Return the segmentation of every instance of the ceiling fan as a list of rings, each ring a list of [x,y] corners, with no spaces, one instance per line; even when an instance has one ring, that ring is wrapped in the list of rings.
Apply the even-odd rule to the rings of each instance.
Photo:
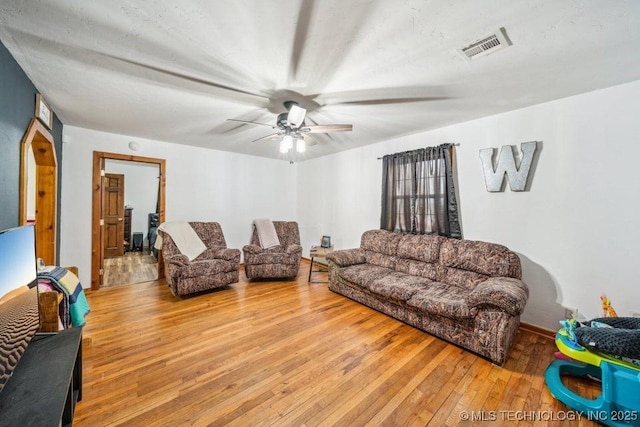
[[[235,119],[226,119],[229,121],[239,122],[247,124],[267,126],[277,131],[275,133],[261,137],[252,142],[280,138],[280,152],[284,154],[293,148],[295,143],[296,151],[300,153],[306,151],[306,142],[308,141],[311,146],[318,142],[308,134],[321,133],[326,133],[352,131],[354,125],[348,124],[310,125],[306,125],[305,121],[307,110],[294,101],[285,101],[283,104],[287,111],[279,114],[277,117],[275,126],[264,123]]]

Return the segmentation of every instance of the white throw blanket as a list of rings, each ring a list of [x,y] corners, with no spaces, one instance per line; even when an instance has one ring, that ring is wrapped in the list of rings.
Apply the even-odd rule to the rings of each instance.
[[[280,245],[280,242],[275,229],[274,225],[272,221],[268,219],[256,219],[253,224],[256,228],[261,247],[264,249],[266,249]]]
[[[188,222],[167,222],[159,225],[158,230],[167,233],[175,243],[180,252],[188,257],[190,262],[207,249],[205,245],[193,229]],[[159,232],[154,246],[157,250],[162,248],[162,238]]]

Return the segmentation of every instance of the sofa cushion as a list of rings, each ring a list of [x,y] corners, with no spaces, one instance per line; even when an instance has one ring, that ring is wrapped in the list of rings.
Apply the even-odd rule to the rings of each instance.
[[[364,232],[361,238],[361,248],[367,250],[380,253],[382,254],[395,256],[397,253],[397,248],[401,235],[399,234],[384,230],[370,230],[365,232]]]
[[[407,305],[431,314],[454,319],[470,318],[470,311],[467,302],[469,291],[459,287],[437,282],[432,282],[425,288],[414,293],[412,297],[407,301]]]
[[[356,285],[369,289],[372,283],[376,280],[385,277],[393,272],[394,270],[374,265],[366,264],[359,264],[343,268],[339,271],[339,275],[344,279]]]
[[[395,264],[398,243],[402,235],[384,230],[370,230],[363,233],[361,240],[361,249],[364,250],[367,263],[388,268],[394,268]]]
[[[443,267],[442,268],[442,274],[440,277],[440,281],[446,283],[468,289],[468,290],[472,290],[480,283],[486,280],[489,276],[484,275],[474,272],[455,268]]]
[[[469,271],[488,276],[494,276],[509,277],[521,279],[521,268],[520,261],[517,255],[504,246],[497,244],[479,241],[448,239],[441,245],[440,252],[440,263],[445,266]]]
[[[404,235],[399,240],[397,252],[398,257],[431,263],[437,262],[439,256],[441,244],[447,239],[445,237],[436,235]]]
[[[395,269],[396,271],[428,279],[434,281],[444,281],[440,279],[444,276],[446,268],[438,264],[418,261],[404,258],[399,258],[396,262]]]
[[[399,302],[404,302],[408,300],[418,291],[426,288],[432,281],[420,277],[414,276],[400,272],[393,272],[381,278],[375,279],[369,288],[371,292],[383,297]]]
[[[374,265],[390,269],[394,269],[396,265],[397,258],[395,256],[387,255],[377,252],[365,250],[365,254],[366,262],[370,265]]]

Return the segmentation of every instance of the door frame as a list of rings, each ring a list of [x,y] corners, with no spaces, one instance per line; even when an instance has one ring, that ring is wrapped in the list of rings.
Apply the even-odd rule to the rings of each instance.
[[[32,149],[35,161],[36,201],[36,219],[35,223],[37,256],[43,259],[47,265],[56,265],[57,257],[57,197],[58,191],[57,180],[58,176],[57,161],[53,135],[37,119],[32,118],[21,143],[21,157],[19,191],[19,225],[27,224],[28,170],[28,151]]]
[[[103,227],[101,226],[102,212],[102,204],[103,178],[105,171],[105,162],[107,159],[129,161],[142,163],[155,164],[159,166],[159,189],[158,193],[159,221],[161,223],[165,221],[165,212],[166,170],[166,160],[162,159],[130,155],[104,152],[98,151],[93,151],[93,171],[92,186],[93,190],[92,199],[92,244],[91,267],[91,290],[98,290],[102,283],[104,268],[104,264]],[[158,278],[163,278],[163,272],[162,254],[160,250],[158,253]]]

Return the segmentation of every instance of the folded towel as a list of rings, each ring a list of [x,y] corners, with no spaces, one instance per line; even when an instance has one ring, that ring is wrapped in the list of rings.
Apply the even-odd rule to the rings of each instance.
[[[264,249],[266,249],[280,245],[280,242],[275,229],[274,225],[272,221],[268,219],[256,219],[253,224],[256,228],[261,247]]]
[[[70,319],[72,326],[81,326],[85,324],[85,318],[90,310],[83,288],[77,276],[71,272],[61,267],[46,267],[45,270],[38,272],[38,281],[48,281],[56,290],[65,294],[68,299],[68,308]]]
[[[207,249],[205,245],[193,229],[188,222],[167,222],[159,225],[158,230],[167,233],[175,243],[180,252],[188,257],[190,262]],[[157,250],[162,248],[162,238],[159,232],[154,246]]]

